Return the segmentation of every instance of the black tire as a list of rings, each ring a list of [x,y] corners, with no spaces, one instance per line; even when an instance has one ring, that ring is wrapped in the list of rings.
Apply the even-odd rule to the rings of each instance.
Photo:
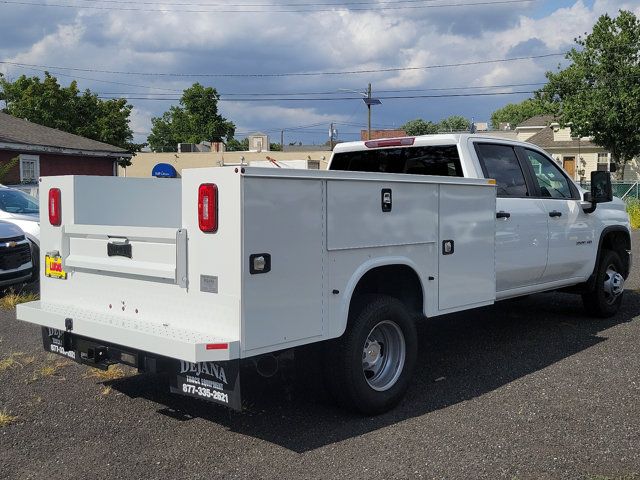
[[[583,303],[587,314],[601,318],[609,318],[617,313],[622,303],[623,293],[614,296],[609,293],[605,287],[606,282],[610,281],[610,274],[612,269],[618,273],[624,272],[624,266],[619,256],[616,252],[609,250],[603,250],[598,264],[593,288],[587,291],[582,294]]]
[[[402,302],[392,297],[381,295],[368,295],[357,298],[351,312],[347,328],[343,336],[328,343],[325,353],[324,371],[326,383],[334,399],[343,407],[367,415],[377,415],[392,409],[404,396],[412,377],[417,355],[417,338],[415,324],[410,314]],[[366,341],[370,345],[374,327],[381,332],[390,334],[387,347],[384,342],[373,342],[378,352],[374,357],[390,367],[383,367],[387,375],[372,376],[372,371],[368,369],[365,376],[364,358]],[[396,361],[397,369],[393,364],[403,340],[404,344],[404,358],[402,364]],[[381,381],[377,389],[371,386],[377,381]],[[397,336],[395,343],[391,340]]]

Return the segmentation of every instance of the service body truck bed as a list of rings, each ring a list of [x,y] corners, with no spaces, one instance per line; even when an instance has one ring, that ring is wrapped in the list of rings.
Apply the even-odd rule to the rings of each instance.
[[[153,359],[174,359],[177,376],[187,363],[216,362],[230,381],[226,362],[341,336],[347,323],[350,293],[369,269],[387,264],[404,264],[418,271],[427,296],[424,314],[429,316],[492,303],[495,297],[494,244],[495,186],[485,180],[455,179],[383,174],[305,171],[226,167],[186,170],[180,180],[69,176],[42,178],[42,212],[48,210],[46,191],[57,188],[61,193],[61,226],[42,226],[42,256],[60,257],[65,278],[42,277],[40,301],[19,306],[19,319],[43,325],[50,349],[89,364],[103,363],[96,355],[101,346],[117,346],[142,369]],[[198,220],[198,191],[201,184],[217,185],[217,232],[201,232]],[[440,255],[445,240],[453,240],[454,255]],[[262,271],[252,269],[256,255],[266,262]],[[384,193],[390,194],[389,206],[384,205]],[[126,244],[121,253],[108,250]]]
[[[41,325],[45,349],[103,369],[118,361],[146,371],[164,371],[173,374],[173,391],[240,409],[239,362],[322,341],[329,386],[340,403],[368,414],[390,409],[404,394],[415,363],[417,344],[413,320],[488,305],[496,300],[496,237],[496,224],[506,221],[499,210],[496,220],[496,180],[479,178],[343,171],[313,171],[240,167],[185,169],[180,180],[71,176],[41,178],[41,225],[41,300],[17,306],[18,319]],[[417,138],[422,150],[398,151],[403,155],[418,151],[427,170],[445,154],[462,163],[453,168],[443,162],[440,174],[460,175],[479,170],[478,161],[470,157],[465,137]],[[596,283],[618,303],[618,288],[629,268],[607,253],[607,266]],[[398,157],[391,148],[413,147],[413,141],[402,140],[340,146],[335,154],[374,150]],[[556,282],[518,290],[524,294],[567,285]],[[628,219],[615,209],[618,236]],[[449,145],[430,151],[424,144]],[[627,244],[612,244],[622,255]]]

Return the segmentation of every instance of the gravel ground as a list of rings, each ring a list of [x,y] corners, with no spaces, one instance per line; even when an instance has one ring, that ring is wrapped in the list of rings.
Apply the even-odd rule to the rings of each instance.
[[[542,294],[476,311],[423,322],[419,327],[420,352],[416,376],[405,400],[393,412],[374,418],[363,418],[343,412],[329,403],[315,375],[296,376],[290,367],[269,381],[251,377],[244,383],[247,411],[241,414],[213,405],[168,394],[167,378],[128,371],[125,378],[107,382],[87,376],[90,369],[42,352],[39,328],[15,321],[15,311],[0,312],[0,361],[13,354],[18,363],[0,372],[0,409],[18,417],[0,430],[0,478],[148,478],[152,479],[273,478],[499,478],[517,479],[564,478],[589,479],[640,478],[640,273],[636,268],[628,282],[623,309],[615,318],[603,321],[584,317],[579,297],[565,294]],[[640,235],[635,235],[635,247],[640,246]],[[53,372],[42,367],[57,365]]]

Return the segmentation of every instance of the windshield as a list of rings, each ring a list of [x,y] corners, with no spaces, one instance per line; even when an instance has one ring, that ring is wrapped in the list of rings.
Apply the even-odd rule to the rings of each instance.
[[[7,189],[0,189],[0,209],[8,213],[27,214],[38,214],[39,212],[38,200],[35,198],[19,190]]]

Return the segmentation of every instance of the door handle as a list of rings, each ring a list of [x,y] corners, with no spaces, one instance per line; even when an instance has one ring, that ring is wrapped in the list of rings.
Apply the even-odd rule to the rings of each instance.
[[[500,211],[496,213],[496,218],[500,219],[501,218],[507,219],[510,218],[511,214],[508,212],[502,211]]]
[[[562,213],[554,210],[554,211],[549,212],[549,216],[552,217],[561,217],[562,215]]]

